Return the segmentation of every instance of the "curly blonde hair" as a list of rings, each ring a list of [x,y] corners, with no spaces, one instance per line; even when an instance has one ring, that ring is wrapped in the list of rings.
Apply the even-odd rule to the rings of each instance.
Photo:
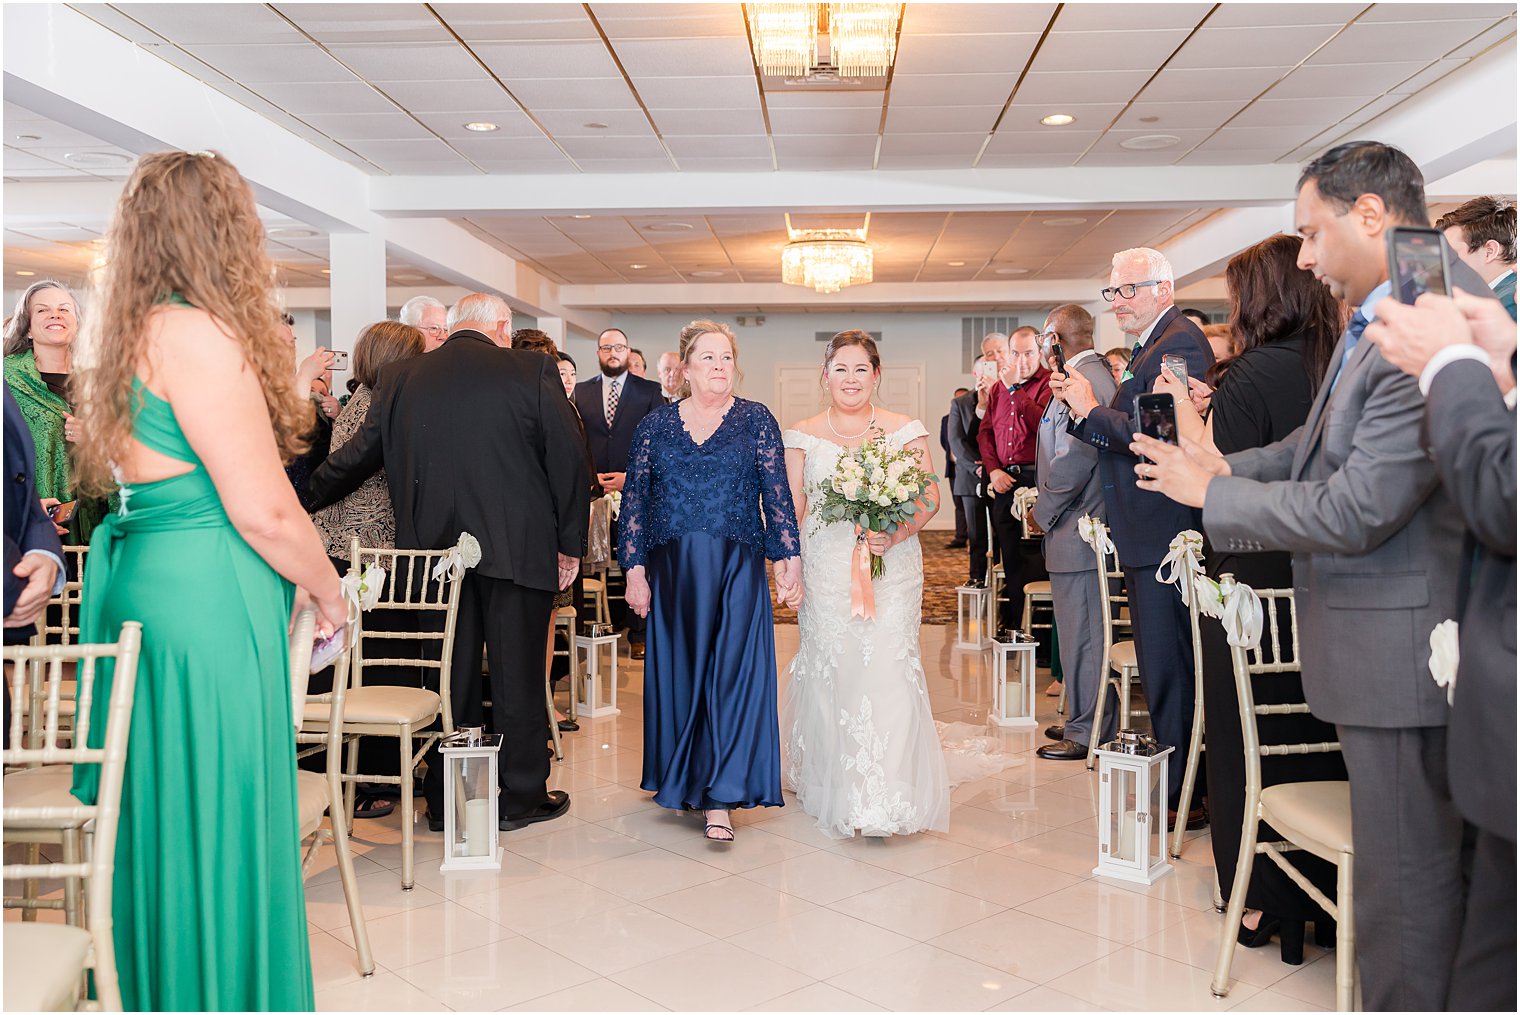
[[[77,484],[92,494],[112,490],[112,464],[126,457],[136,412],[132,385],[145,351],[148,319],[155,308],[176,296],[209,314],[223,332],[236,341],[263,389],[279,451],[286,460],[305,449],[305,435],[313,423],[313,406],[294,381],[294,350],[281,329],[282,315],[274,297],[274,270],[265,250],[265,235],[248,185],[228,160],[215,153],[160,152],[141,156],[118,201],[108,235],[99,306],[80,343],[79,416],[86,439],[77,446],[75,462]]]

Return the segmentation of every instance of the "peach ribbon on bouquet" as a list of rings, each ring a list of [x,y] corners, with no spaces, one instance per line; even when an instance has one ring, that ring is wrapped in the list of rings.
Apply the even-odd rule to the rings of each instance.
[[[871,552],[866,543],[862,532],[857,538],[851,560],[851,616],[875,620],[875,609],[873,585],[871,577]]]

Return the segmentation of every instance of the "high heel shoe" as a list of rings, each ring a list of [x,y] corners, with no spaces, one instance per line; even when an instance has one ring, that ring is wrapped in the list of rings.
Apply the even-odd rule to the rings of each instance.
[[[1328,949],[1334,949],[1336,945],[1336,922],[1332,920],[1318,920],[1314,921],[1314,941],[1317,946]]]
[[[1305,926],[1303,921],[1282,921],[1279,930],[1281,961],[1285,964],[1302,966],[1304,959]]]
[[[1237,940],[1240,945],[1250,948],[1258,948],[1268,943],[1273,935],[1279,929],[1279,920],[1262,914],[1257,927],[1253,929],[1247,927],[1242,923],[1238,933]]]

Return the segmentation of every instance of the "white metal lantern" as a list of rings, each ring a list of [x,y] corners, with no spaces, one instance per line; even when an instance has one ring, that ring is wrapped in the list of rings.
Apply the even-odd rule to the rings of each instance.
[[[441,871],[500,869],[501,858],[498,831],[498,756],[503,740],[500,734],[485,735],[479,727],[463,730],[439,744],[444,766],[444,854]]]
[[[578,711],[591,717],[613,716],[621,713],[617,705],[619,634],[610,631],[610,625],[593,625],[591,634],[576,635],[575,640],[577,650],[581,657],[581,685],[579,689]],[[605,655],[607,663],[605,672],[607,683],[605,697],[602,689],[603,671],[602,662]],[[605,627],[610,633],[600,633]]]
[[[1165,848],[1167,808],[1164,795],[1167,784],[1168,757],[1174,748],[1160,747],[1152,737],[1124,728],[1115,740],[1097,748],[1100,798],[1098,820],[1099,856],[1093,874],[1149,885],[1172,871]]]
[[[1006,727],[1032,727],[1037,725],[1035,713],[1035,654],[1036,641],[1020,632],[1010,632],[1008,640],[994,640],[992,646],[992,667],[991,722]]]
[[[995,640],[1002,629],[1000,618],[1001,606],[1006,594],[1006,582],[1002,562],[990,567],[988,574],[988,595],[986,601],[986,610],[985,629],[989,639]]]
[[[990,589],[976,586],[958,586],[957,591],[957,648],[979,650],[985,648],[989,640],[988,625],[989,609],[988,605]]]

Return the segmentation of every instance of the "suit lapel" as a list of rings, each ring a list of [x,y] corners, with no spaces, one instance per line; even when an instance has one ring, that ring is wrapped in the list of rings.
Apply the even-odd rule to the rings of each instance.
[[[1291,477],[1298,480],[1311,452],[1317,447],[1329,414],[1329,402],[1334,396],[1333,386],[1336,391],[1347,392],[1349,383],[1354,374],[1364,367],[1373,350],[1373,343],[1363,338],[1352,351],[1350,357],[1337,373],[1328,372],[1319,393],[1307,424],[1307,439],[1301,442],[1296,452]],[[1343,333],[1331,356],[1331,365],[1338,364],[1343,355],[1348,333]]]

